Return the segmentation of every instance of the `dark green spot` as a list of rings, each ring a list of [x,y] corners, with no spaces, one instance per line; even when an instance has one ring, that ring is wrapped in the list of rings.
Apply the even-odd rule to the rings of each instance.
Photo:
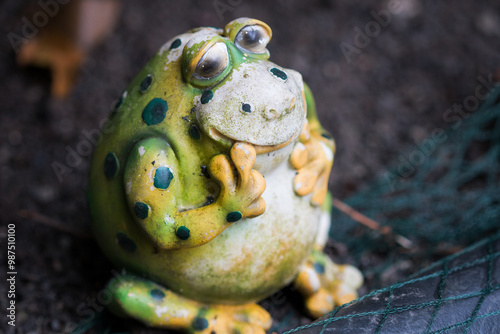
[[[143,80],[140,85],[140,92],[143,93],[147,91],[151,84],[153,79],[151,75],[149,73]]]
[[[196,317],[193,322],[192,326],[194,330],[199,331],[206,329],[209,325],[208,320],[202,317]]]
[[[165,293],[159,289],[154,289],[150,291],[150,295],[155,299],[158,300],[163,300],[165,297]]]
[[[232,212],[230,212],[226,217],[226,221],[229,222],[234,222],[238,221],[242,218],[242,214],[240,212],[236,211]]]
[[[178,239],[184,240],[188,239],[190,235],[190,231],[187,227],[183,226],[180,226],[176,231],[176,235],[180,238]]]
[[[134,207],[134,211],[137,217],[141,219],[146,219],[148,216],[149,210],[149,206],[146,204],[142,202],[136,202],[135,206]]]
[[[204,92],[201,97],[201,103],[204,104],[208,103],[213,97],[213,93],[212,90],[208,90]]]
[[[201,171],[203,175],[207,178],[211,178],[210,177],[207,166],[202,165],[201,167]]]
[[[169,186],[173,178],[173,175],[169,167],[158,167],[155,172],[154,181],[154,186],[159,189],[167,189]]]
[[[329,134],[325,133],[322,133],[321,136],[329,140],[333,139],[332,138]]]
[[[170,49],[174,49],[178,48],[181,44],[181,40],[179,39],[177,39],[173,41],[170,47]]]
[[[153,98],[147,105],[144,109],[143,114],[142,112],[142,117],[144,121],[148,126],[153,125],[159,124],[164,120],[166,116],[166,112],[168,111],[168,105],[166,101],[160,98]]]
[[[322,274],[325,272],[325,268],[323,264],[318,262],[317,262],[315,263],[314,264],[314,268],[317,273]]]
[[[138,248],[137,247],[134,241],[128,237],[125,233],[121,232],[120,232],[116,235],[118,243],[121,247],[123,249],[128,252],[136,252],[134,251]]]
[[[245,103],[242,104],[242,109],[243,111],[248,113],[252,112],[251,110],[251,106],[249,104]]]
[[[109,152],[106,156],[105,158],[104,165],[104,172],[107,178],[110,179],[114,178],[117,174],[119,167],[119,162],[116,156],[113,152]]]
[[[198,140],[201,138],[201,134],[199,129],[197,125],[195,124],[194,124],[190,127],[189,132],[189,134],[193,139]]]
[[[270,70],[273,75],[283,80],[286,80],[287,78],[287,77],[286,73],[281,70],[277,68],[273,68]]]

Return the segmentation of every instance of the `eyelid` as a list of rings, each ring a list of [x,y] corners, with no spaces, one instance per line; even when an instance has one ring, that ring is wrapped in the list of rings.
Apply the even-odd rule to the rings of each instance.
[[[264,54],[267,52],[266,48],[270,40],[270,37],[268,33],[265,28],[260,25],[246,25],[237,32],[239,33],[236,34],[234,43],[240,50],[244,52],[248,52],[254,54]],[[239,41],[239,37],[247,27],[252,27],[253,30],[254,28],[253,27],[257,27],[261,29],[265,35],[262,36],[266,38],[265,44],[260,45],[263,49],[260,51],[253,50],[250,48],[245,47],[241,42],[245,40],[243,38]]]
[[[224,35],[228,37],[230,41],[234,43],[237,35],[244,27],[248,26],[257,25],[262,27],[267,33],[269,37],[269,42],[272,38],[272,31],[270,27],[265,23],[261,21],[256,19],[246,18],[242,18],[231,21],[227,24],[224,29]]]
[[[194,40],[190,40],[184,48],[183,53],[183,58],[182,62],[183,74],[185,82],[189,82],[195,71],[198,64],[201,59],[210,48],[214,45],[219,42],[225,43],[223,38],[218,35],[214,35],[214,37],[207,41],[200,47],[196,49],[192,47],[201,42]]]
[[[203,53],[201,57],[196,65],[194,69],[193,76],[197,78],[198,79],[209,79],[213,77],[215,77],[224,71],[224,69],[228,66],[230,57],[229,56],[229,52],[228,52],[226,44],[223,42],[219,41],[210,45],[208,48],[203,48]],[[224,67],[218,72],[209,78],[206,78],[198,75],[199,66],[204,62],[207,55],[208,55],[210,51],[211,53],[213,48],[217,48],[218,47],[223,47],[219,50],[214,50],[215,52],[220,51],[224,51],[225,60]]]
[[[198,64],[203,57],[210,48],[217,43],[217,41],[211,40],[204,45],[191,60],[187,69],[187,77],[190,78],[194,73]]]

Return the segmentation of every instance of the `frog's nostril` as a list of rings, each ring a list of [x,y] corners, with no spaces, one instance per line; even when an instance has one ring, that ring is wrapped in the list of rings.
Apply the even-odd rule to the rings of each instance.
[[[267,108],[263,110],[263,114],[266,120],[273,120],[281,116],[282,114],[285,115],[292,111],[296,106],[296,98],[294,97],[290,97],[292,98],[287,98],[283,103],[283,104],[276,108],[271,108],[267,109]],[[288,106],[289,107],[285,107],[283,106]]]
[[[275,109],[266,109],[264,112],[264,117],[268,120],[272,120],[277,118],[281,113],[279,112]]]

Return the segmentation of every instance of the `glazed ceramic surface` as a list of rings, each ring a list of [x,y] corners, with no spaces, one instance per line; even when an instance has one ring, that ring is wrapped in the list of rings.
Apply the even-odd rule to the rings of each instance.
[[[312,97],[300,74],[270,62],[266,46],[271,38],[271,30],[264,22],[243,18],[231,22],[223,29],[199,28],[172,38],[158,52],[128,86],[111,115],[109,129],[94,154],[90,175],[89,198],[95,236],[103,251],[116,266],[136,275],[158,283],[177,296],[208,304],[244,304],[257,301],[275,292],[295,279],[314,249],[322,250],[329,227],[328,205],[321,206],[327,194],[328,177],[333,160],[334,143],[317,121]]]

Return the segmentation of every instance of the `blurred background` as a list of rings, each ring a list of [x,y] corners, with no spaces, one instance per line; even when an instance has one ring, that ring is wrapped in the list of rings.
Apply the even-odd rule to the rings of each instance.
[[[85,135],[99,128],[122,91],[153,54],[170,38],[191,28],[202,26],[222,27],[233,19],[244,16],[260,19],[270,25],[274,35],[269,47],[273,63],[300,71],[315,95],[320,121],[336,140],[337,150],[330,186],[333,196],[383,225],[390,225],[382,203],[375,202],[369,209],[362,208],[377,180],[384,182],[379,187],[395,192],[400,184],[409,185],[416,166],[425,166],[433,157],[443,142],[435,139],[433,149],[426,153],[421,142],[445,131],[456,130],[443,145],[453,154],[463,126],[500,78],[500,3],[496,1],[472,1],[437,2],[429,0],[395,0],[387,1],[357,0],[270,1],[260,0],[170,1],[58,0],[37,1],[3,0],[0,4],[0,102],[0,236],[3,246],[8,224],[16,224],[17,313],[15,333],[66,333],[78,323],[94,321],[102,305],[95,299],[110,277],[112,268],[91,238],[85,193],[92,144]],[[335,209],[333,234],[326,250],[339,262],[352,262],[369,274],[363,292],[398,281],[434,260],[460,249],[492,231],[493,225],[486,226],[469,239],[444,242],[448,227],[434,226],[444,233],[443,238],[432,242],[432,254],[421,252],[431,244],[412,235],[417,225],[399,231],[394,227],[384,235],[362,225]],[[261,303],[274,315],[276,332],[310,322],[301,312],[300,298],[290,288]],[[134,333],[156,333],[132,321],[120,326]],[[389,251],[393,259],[414,257],[394,267],[385,262]],[[370,243],[377,253],[351,249],[352,245]],[[7,303],[5,287],[0,285],[0,307],[5,310]],[[494,146],[478,146],[472,161]],[[476,186],[473,201],[482,198],[481,187]],[[415,146],[425,154],[422,164],[415,153]],[[0,331],[14,333],[2,319]],[[498,215],[490,215],[489,220],[498,226]],[[489,190],[489,198],[499,193],[496,187]],[[414,216],[411,210],[398,217]],[[498,168],[493,179],[498,181]],[[6,257],[5,247],[0,256]]]

